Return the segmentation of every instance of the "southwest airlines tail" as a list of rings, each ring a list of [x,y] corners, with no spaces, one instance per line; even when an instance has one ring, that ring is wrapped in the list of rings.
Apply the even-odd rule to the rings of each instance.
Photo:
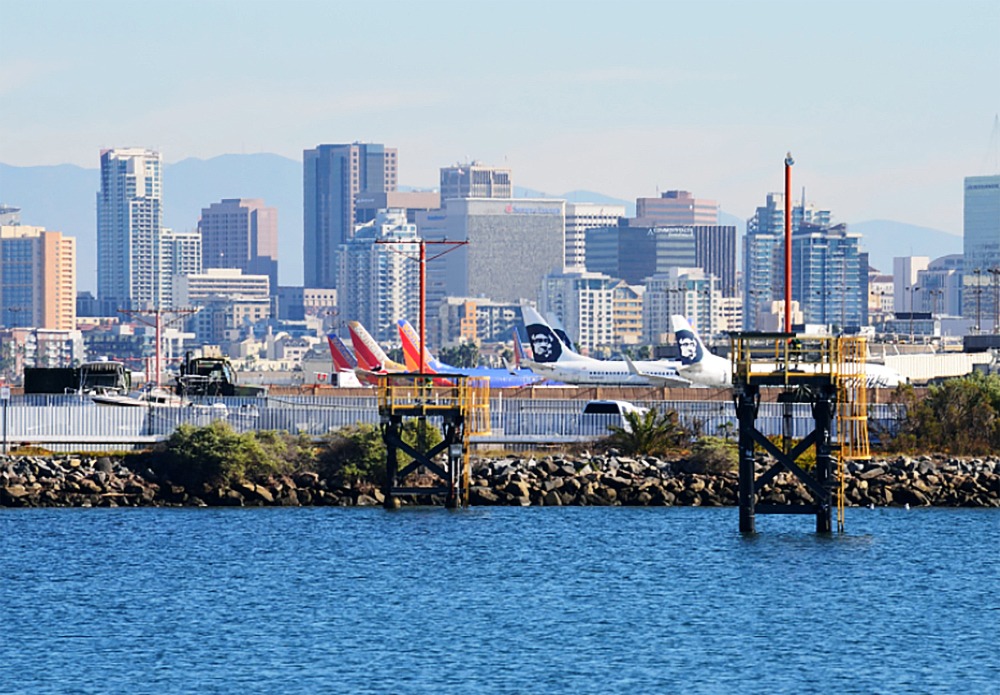
[[[356,321],[351,321],[348,325],[355,353],[359,367],[368,372],[379,373],[406,372],[406,366],[395,362],[390,359],[362,325]]]
[[[727,386],[731,384],[732,376],[732,366],[729,360],[711,353],[705,346],[686,318],[680,315],[671,315],[671,326],[679,347],[681,366],[679,373],[694,384],[709,386]]]
[[[342,340],[335,333],[331,333],[327,336],[334,367],[334,371],[339,373],[346,372],[353,372],[358,364],[357,360]]]
[[[420,338],[416,331],[406,319],[400,319],[397,323],[400,336],[407,370],[413,372],[420,372]],[[423,347],[423,361],[425,373],[433,374],[442,371],[455,371],[447,368],[442,369],[443,365],[435,359],[427,350]]]
[[[515,327],[513,330],[513,345],[514,365],[514,369],[521,369],[522,362],[526,361],[526,357],[523,345],[519,333]]]

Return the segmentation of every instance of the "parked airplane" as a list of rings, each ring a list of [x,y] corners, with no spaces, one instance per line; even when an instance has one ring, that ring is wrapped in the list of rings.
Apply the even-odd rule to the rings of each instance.
[[[356,370],[358,366],[358,362],[355,356],[341,339],[334,333],[329,333],[327,337],[333,363],[334,369],[330,376],[330,384],[342,387],[355,387],[361,385],[357,377]]]
[[[681,365],[679,373],[696,385],[721,387],[730,385],[733,371],[731,360],[713,354],[704,345],[697,333],[683,316],[671,315],[671,326],[680,349]],[[865,364],[866,383],[868,387],[894,388],[902,382],[902,377],[898,372],[883,365],[869,362]],[[754,365],[762,371],[767,371],[767,364]],[[643,374],[652,381],[657,382],[656,375]],[[809,364],[802,364],[797,368],[806,369]]]
[[[633,370],[627,360],[600,360],[580,355],[569,348],[536,310],[523,305],[522,314],[533,352],[533,360],[523,362],[533,371],[563,383],[593,385],[630,385],[647,386],[652,385],[689,386],[691,382],[679,374],[680,362],[666,360],[644,361],[632,363]]]
[[[405,373],[407,370],[405,366],[390,359],[363,326],[357,321],[349,321],[348,326],[357,361],[356,374],[369,383],[374,383],[376,376],[389,373]]]
[[[425,373],[436,374],[441,373],[490,378],[490,386],[494,388],[513,388],[541,384],[546,378],[527,369],[500,369],[480,367],[474,368],[461,368],[448,365],[437,360],[424,348],[423,352]],[[420,370],[420,354],[418,347],[420,340],[414,328],[405,319],[397,321],[407,369],[414,372]]]

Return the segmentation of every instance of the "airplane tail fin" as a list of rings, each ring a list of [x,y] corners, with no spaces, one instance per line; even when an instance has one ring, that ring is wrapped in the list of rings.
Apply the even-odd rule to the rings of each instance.
[[[335,368],[335,372],[353,372],[358,364],[357,360],[343,341],[335,333],[331,333],[327,336],[332,359]]]
[[[420,368],[420,342],[419,335],[407,320],[403,319],[396,322],[401,340],[407,371],[418,372]],[[432,374],[437,373],[437,363],[424,346],[423,351],[424,372]]]
[[[680,359],[683,366],[688,367],[702,362],[708,352],[697,333],[683,315],[671,315],[671,326],[680,350]]]
[[[407,367],[390,359],[363,326],[357,321],[351,321],[348,325],[355,353],[360,367],[366,371],[375,372],[383,371],[396,372],[405,372]]]
[[[553,331],[562,342],[564,347],[568,348],[568,351],[575,352],[576,348],[573,342],[569,336],[560,320],[553,314],[547,313],[545,317],[547,322],[551,327]]]
[[[515,327],[513,330],[513,344],[514,366],[515,369],[520,369],[523,361],[526,359],[523,345],[519,333]]]
[[[556,333],[537,311],[529,306],[521,306],[522,317],[525,324],[532,350],[534,363],[547,363],[572,361],[576,354],[567,346],[563,342]]]

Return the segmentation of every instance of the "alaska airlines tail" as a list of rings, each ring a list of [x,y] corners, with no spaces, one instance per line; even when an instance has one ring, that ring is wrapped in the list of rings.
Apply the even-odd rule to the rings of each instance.
[[[705,346],[686,318],[680,315],[671,315],[671,326],[679,347],[681,365],[680,374],[695,384],[710,386],[725,386],[731,384],[732,374],[732,366],[729,360],[711,353]]]
[[[357,321],[351,321],[348,325],[356,357],[360,368],[369,372],[379,373],[396,372],[406,372],[406,366],[395,362],[390,359],[362,325]]]
[[[533,355],[533,363],[546,363],[575,361],[582,358],[565,345],[556,333],[537,311],[529,306],[522,306],[521,310]]]
[[[327,336],[335,372],[353,372],[358,364],[357,360],[344,343],[335,333],[331,333]]]
[[[570,338],[559,318],[553,314],[547,313],[545,317],[548,324],[566,348],[573,352],[577,349],[573,342]]]

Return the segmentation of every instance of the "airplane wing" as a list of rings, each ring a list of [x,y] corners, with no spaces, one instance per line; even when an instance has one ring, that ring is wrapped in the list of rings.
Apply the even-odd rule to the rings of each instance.
[[[623,355],[625,361],[629,370],[632,374],[648,380],[653,386],[674,387],[687,387],[691,386],[691,381],[679,376],[675,377],[655,375],[643,372],[639,370],[631,359],[627,355]]]

